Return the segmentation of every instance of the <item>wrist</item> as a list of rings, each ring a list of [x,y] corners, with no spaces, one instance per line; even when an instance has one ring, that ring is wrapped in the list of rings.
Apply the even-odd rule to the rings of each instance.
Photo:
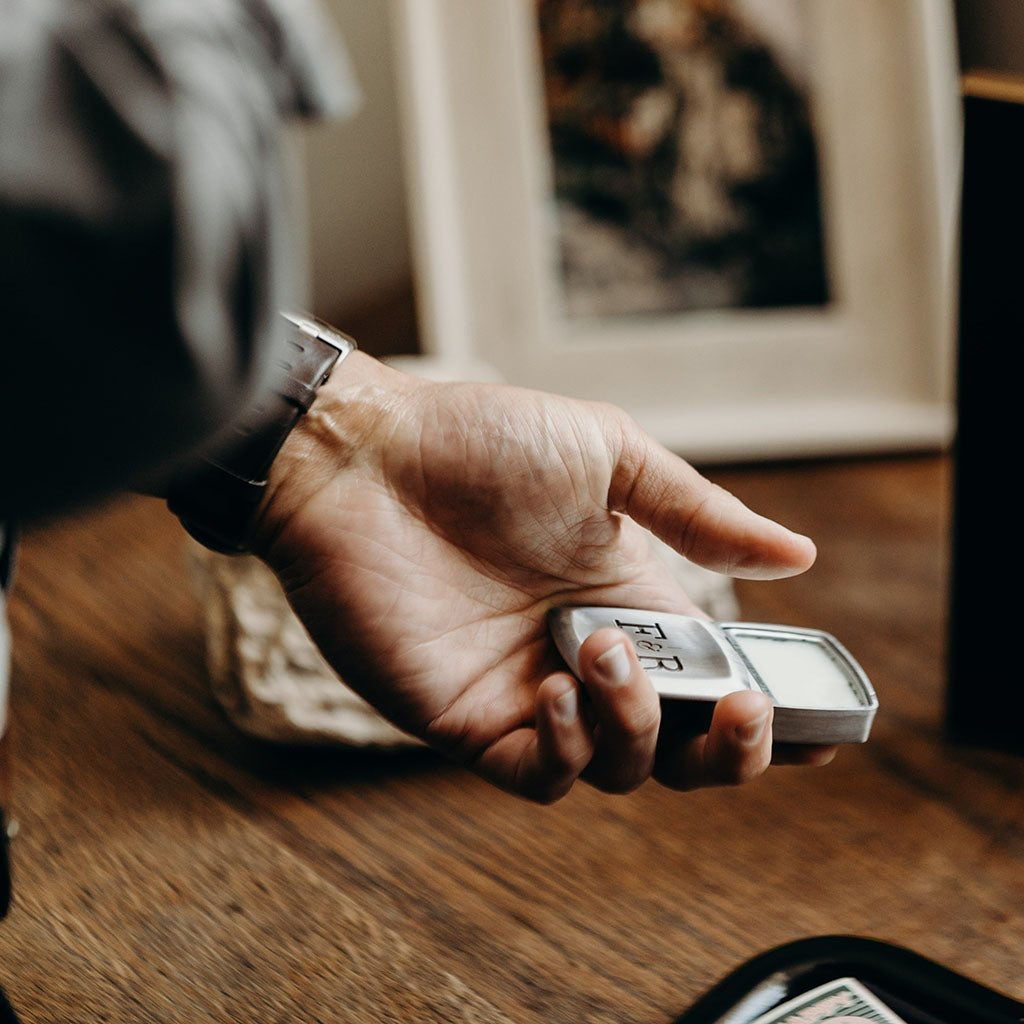
[[[317,398],[318,390],[355,349],[355,341],[331,326],[308,315],[282,313],[286,322],[267,357],[278,379],[242,411],[218,444],[218,450],[180,468],[171,481],[167,493],[168,506],[194,538],[216,551],[234,555],[251,549],[254,521],[267,493],[269,472],[287,438]]]
[[[358,478],[368,479],[375,476],[388,438],[399,422],[409,394],[423,382],[392,369],[365,353],[355,351],[318,391],[316,400],[288,437],[270,469],[266,491],[254,521],[251,546],[254,553],[268,561],[277,540],[295,515],[326,487],[342,487]]]

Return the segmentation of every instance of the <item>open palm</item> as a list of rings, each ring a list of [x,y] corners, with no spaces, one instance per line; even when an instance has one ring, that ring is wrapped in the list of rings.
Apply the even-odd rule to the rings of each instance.
[[[264,520],[263,554],[278,573],[295,609],[326,657],[344,679],[395,723],[507,789],[544,801],[562,795],[581,772],[604,789],[624,792],[651,774],[657,752],[659,705],[653,689],[618,630],[594,635],[583,651],[584,688],[567,674],[547,634],[546,611],[562,604],[606,604],[699,613],[649,548],[645,526],[686,556],[718,570],[749,576],[784,575],[803,570],[814,558],[810,542],[751,512],[648,438],[620,410],[525,390],[476,384],[442,385],[421,383],[358,355],[359,365],[343,386],[328,385],[295,443],[289,442]],[[683,787],[755,773],[766,764],[770,741],[762,727],[771,714],[757,694],[736,694],[719,707],[711,737],[673,738],[673,749],[659,752],[666,781]]]

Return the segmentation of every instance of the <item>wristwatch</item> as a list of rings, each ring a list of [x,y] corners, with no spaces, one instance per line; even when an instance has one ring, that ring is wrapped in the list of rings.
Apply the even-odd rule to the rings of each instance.
[[[186,530],[205,546],[222,553],[237,554],[248,551],[252,521],[265,492],[270,467],[292,429],[313,404],[319,387],[326,382],[334,368],[358,347],[352,338],[310,315],[284,313],[287,324],[277,364],[284,375],[274,392],[257,403],[235,426],[222,449],[176,475],[167,492],[168,508],[178,516]]]

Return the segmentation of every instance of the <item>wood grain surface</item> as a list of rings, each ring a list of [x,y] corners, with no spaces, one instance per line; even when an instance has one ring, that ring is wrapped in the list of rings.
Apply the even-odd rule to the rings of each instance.
[[[27,1022],[249,1021],[667,1022],[738,962],[772,945],[814,934],[848,931],[903,943],[1018,997],[1024,997],[1024,760],[947,746],[941,738],[948,466],[936,458],[726,470],[712,475],[753,505],[819,540],[820,562],[805,578],[739,586],[747,618],[818,626],[834,632],[859,658],[878,688],[882,705],[872,741],[819,770],[778,768],[748,787],[680,795],[650,784],[629,797],[608,797],[582,786],[552,808],[540,809],[504,795],[427,752],[386,755],[271,748],[240,738],[214,705],[204,672],[201,624],[180,532],[158,503],[136,497],[32,535],[24,542],[11,610],[14,630],[15,905],[0,931],[0,981]]]

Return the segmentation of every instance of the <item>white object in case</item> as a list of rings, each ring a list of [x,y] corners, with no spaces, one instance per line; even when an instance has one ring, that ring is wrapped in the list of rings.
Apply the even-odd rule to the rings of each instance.
[[[622,630],[631,638],[636,654],[662,699],[713,702],[729,693],[744,690],[761,690],[775,703],[773,735],[780,742],[824,744],[866,742],[878,704],[876,694],[861,667],[835,638],[823,631],[775,625],[734,622],[713,622],[685,615],[635,609],[600,607],[568,607],[551,610],[549,624],[557,647],[573,672],[579,675],[578,653],[582,644],[597,629],[611,626]]]

